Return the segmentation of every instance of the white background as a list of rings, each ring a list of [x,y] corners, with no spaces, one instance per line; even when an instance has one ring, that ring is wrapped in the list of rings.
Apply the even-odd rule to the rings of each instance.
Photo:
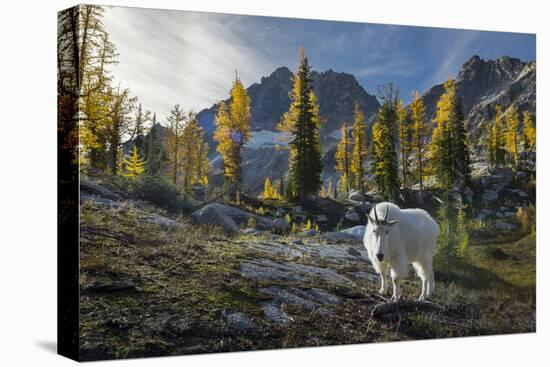
[[[0,364],[4,366],[69,365],[75,363],[56,355],[56,45],[56,12],[77,3],[63,0],[37,1],[4,0],[0,12],[0,95]],[[274,366],[301,364],[327,366],[350,364],[357,365],[397,365],[461,366],[465,365],[526,366],[539,365],[548,360],[549,320],[548,238],[547,220],[550,216],[543,211],[549,206],[548,165],[548,146],[549,56],[549,12],[542,1],[466,0],[440,1],[350,1],[246,0],[128,1],[91,1],[91,3],[280,16],[479,29],[537,33],[537,100],[538,159],[537,308],[537,333],[512,336],[484,337],[302,349],[103,362],[93,365],[146,365],[173,366],[177,365]]]

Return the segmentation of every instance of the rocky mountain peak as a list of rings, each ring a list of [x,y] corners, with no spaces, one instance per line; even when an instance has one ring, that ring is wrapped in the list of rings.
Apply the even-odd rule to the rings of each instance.
[[[536,62],[527,62],[507,56],[503,56],[495,60],[485,60],[475,55],[464,63],[456,78],[456,84],[457,92],[461,99],[468,129],[471,138],[471,143],[475,146],[479,144],[482,132],[480,126],[483,122],[491,120],[494,116],[494,111],[497,104],[502,106],[506,110],[510,105],[515,105],[521,110],[527,110],[534,113],[536,109],[536,92],[535,88],[536,70]],[[431,88],[423,95],[428,118],[432,119],[435,115],[437,101],[444,91],[443,85],[439,84]]]
[[[367,119],[373,118],[379,107],[378,100],[363,89],[353,75],[342,72],[336,72],[331,69],[323,72],[311,71],[313,88],[317,96],[321,115],[323,119],[323,131],[329,133],[339,128],[344,120],[350,121],[353,115],[355,101],[360,104]],[[267,130],[276,132],[276,126],[282,116],[288,109],[290,105],[289,91],[292,87],[292,73],[289,68],[282,66],[273,71],[269,76],[262,77],[259,82],[251,85],[247,89],[251,100],[252,130],[257,131]],[[217,110],[217,103],[211,107],[200,112],[198,117],[201,124],[207,132],[213,131],[215,114]]]

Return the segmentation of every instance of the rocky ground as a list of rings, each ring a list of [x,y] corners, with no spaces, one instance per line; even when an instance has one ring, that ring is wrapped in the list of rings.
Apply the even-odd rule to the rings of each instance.
[[[376,293],[379,283],[358,238],[361,227],[344,232],[288,234],[278,235],[262,229],[244,229],[235,222],[237,229],[231,234],[219,227],[197,225],[191,218],[174,218],[156,208],[93,185],[82,190],[81,218],[80,341],[81,358],[86,360],[281,348],[525,332],[535,331],[534,278],[534,238],[493,238],[477,243],[479,257],[487,260],[482,263],[436,264],[437,289],[432,301],[437,307],[403,310],[378,317],[371,316],[373,308],[388,301]],[[406,299],[416,299],[420,291],[420,283],[412,273],[403,290]],[[521,276],[492,272],[494,267],[515,269]]]

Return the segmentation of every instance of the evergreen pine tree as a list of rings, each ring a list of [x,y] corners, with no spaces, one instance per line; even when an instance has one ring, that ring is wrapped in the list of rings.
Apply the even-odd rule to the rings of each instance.
[[[139,103],[135,118],[134,133],[134,143],[137,147],[139,152],[146,152],[145,146],[146,142],[144,133],[145,129],[145,125],[150,119],[150,111],[143,112],[141,103]]]
[[[409,184],[409,159],[412,149],[412,122],[410,110],[409,108],[405,108],[401,99],[399,99],[397,103],[397,110],[399,135],[399,139],[401,158],[402,184],[405,189]]]
[[[397,116],[397,93],[392,84],[382,87],[380,97],[383,103],[379,110],[376,124],[376,131],[373,131],[373,145],[375,146],[374,165],[375,169],[374,172],[376,181],[379,187],[380,193],[385,200],[395,200],[399,192],[399,184],[397,155],[395,145],[394,133]]]
[[[455,91],[454,94],[452,115],[451,120],[452,136],[451,149],[454,177],[454,181],[463,185],[467,184],[470,180],[470,161],[467,142],[467,135],[462,107],[462,103],[460,98]]]
[[[322,171],[321,154],[321,149],[319,141],[319,133],[320,121],[317,102],[311,86],[310,67],[302,46],[299,53],[299,67],[293,78],[293,86],[290,92],[291,104],[289,110],[283,115],[283,119],[279,124],[279,130],[291,133],[290,143],[289,170],[288,185],[291,198],[303,199],[309,196],[318,194],[322,184],[321,175]]]
[[[353,187],[357,190],[364,192],[365,188],[365,179],[364,164],[367,158],[367,154],[366,127],[364,115],[358,103],[356,101],[354,112],[354,123],[352,129],[352,152],[350,169],[353,180]]]
[[[426,120],[424,104],[419,92],[417,90],[413,95],[413,100],[411,104],[412,127],[411,125],[412,133],[412,142],[411,149],[414,150],[416,157],[415,172],[419,182],[419,202],[423,203],[423,179],[425,174],[426,146],[426,142],[429,132],[429,128]]]
[[[159,172],[161,168],[161,162],[162,148],[159,143],[158,138],[156,118],[156,114],[153,114],[152,126],[147,137],[146,163],[145,168],[146,173],[152,176],[156,176]]]

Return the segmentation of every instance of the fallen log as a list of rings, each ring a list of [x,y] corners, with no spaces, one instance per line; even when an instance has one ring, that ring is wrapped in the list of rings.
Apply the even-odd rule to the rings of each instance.
[[[378,304],[372,309],[371,314],[371,318],[378,318],[384,315],[400,312],[427,311],[442,311],[443,307],[433,302],[429,301],[400,300],[399,300],[390,302]]]

